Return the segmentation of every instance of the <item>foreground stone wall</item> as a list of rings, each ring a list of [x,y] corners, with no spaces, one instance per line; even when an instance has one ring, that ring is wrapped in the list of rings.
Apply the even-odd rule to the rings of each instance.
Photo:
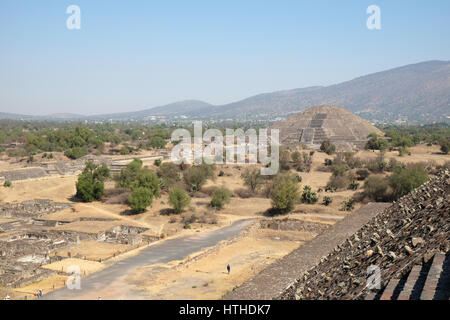
[[[287,287],[291,285],[307,270],[319,263],[321,259],[334,249],[334,247],[343,242],[352,235],[381,211],[389,205],[385,203],[370,203],[330,227],[310,241],[268,267],[260,273],[243,284],[224,297],[224,299],[249,299],[260,300],[272,299],[281,295]]]
[[[371,292],[366,288],[368,266],[376,266],[380,268],[382,287],[386,286],[392,278],[401,278],[410,272],[413,266],[429,260],[438,252],[447,252],[450,248],[450,204],[449,200],[450,184],[450,172],[446,171],[404,197],[378,215],[352,236],[338,246],[316,266],[298,277],[297,281],[276,298],[289,299],[362,299]]]

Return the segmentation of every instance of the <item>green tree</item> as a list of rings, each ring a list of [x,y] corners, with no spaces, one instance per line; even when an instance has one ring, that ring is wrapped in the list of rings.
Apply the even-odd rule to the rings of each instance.
[[[218,188],[213,191],[212,195],[211,206],[219,210],[222,209],[225,204],[229,203],[231,197],[231,193],[228,189],[224,188]]]
[[[150,191],[154,197],[159,198],[160,196],[160,192],[159,181],[157,177],[154,173],[147,169],[141,169],[138,173],[136,177],[131,186],[132,191],[133,190],[139,188],[145,188],[149,190],[151,190]]]
[[[191,199],[187,193],[183,189],[179,188],[174,188],[169,194],[169,203],[177,214],[181,213],[188,206],[189,206]]]
[[[166,140],[159,136],[153,136],[148,140],[147,145],[148,148],[152,148],[161,149],[165,148],[166,144]]]
[[[281,175],[275,179],[271,188],[270,197],[271,195],[272,204],[272,208],[282,213],[286,213],[292,211],[296,202],[299,200],[299,190],[298,183],[295,178],[289,175]]]
[[[171,188],[176,182],[180,181],[180,171],[179,166],[178,166],[171,162],[166,162],[161,164],[161,165],[158,169],[157,174],[160,179],[160,184],[162,189],[167,190]]]
[[[428,177],[427,173],[423,167],[417,166],[412,166],[405,169],[399,168],[395,169],[393,174],[389,178],[389,184],[393,190],[393,194],[396,199],[403,196],[407,194],[427,181]]]
[[[153,196],[152,192],[150,189],[143,187],[138,187],[133,189],[131,194],[128,199],[128,202],[131,208],[134,213],[140,213],[145,212],[148,206],[152,205]]]
[[[133,183],[136,179],[136,178],[142,169],[142,162],[141,160],[136,158],[125,167],[117,178],[116,181],[116,187],[121,188],[131,188]]]
[[[76,185],[76,197],[84,202],[91,202],[100,199],[104,192],[104,183],[99,181],[95,181],[91,173],[84,173],[79,175]]]
[[[74,160],[82,157],[88,154],[88,150],[84,147],[74,147],[70,149],[68,149],[65,153],[65,155],[69,158]]]
[[[373,133],[368,136],[369,139],[366,145],[366,149],[375,150],[379,150],[382,152],[386,151],[389,146],[389,142],[384,139],[379,138],[377,134]]]
[[[206,164],[196,165],[198,166],[189,167],[184,173],[184,179],[189,188],[192,192],[199,191],[204,184],[206,183],[207,179],[212,178],[214,175],[215,166]]]
[[[78,177],[76,185],[76,197],[85,202],[91,202],[99,199],[103,196],[104,192],[104,183],[106,179],[110,177],[110,172],[107,166],[103,163],[100,167],[92,162],[87,162],[83,171]]]

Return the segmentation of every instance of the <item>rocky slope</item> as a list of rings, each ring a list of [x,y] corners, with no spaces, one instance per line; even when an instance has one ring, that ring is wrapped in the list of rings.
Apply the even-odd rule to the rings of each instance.
[[[366,286],[369,266],[376,266],[380,268],[381,274],[381,290],[385,289],[389,282],[393,279],[400,279],[409,274],[415,265],[429,263],[436,253],[447,253],[450,249],[450,203],[449,199],[450,185],[450,171],[445,171],[401,199],[379,214],[345,242],[338,246],[327,257],[323,257],[320,263],[305,273],[278,298],[285,299],[362,299],[373,293]]]

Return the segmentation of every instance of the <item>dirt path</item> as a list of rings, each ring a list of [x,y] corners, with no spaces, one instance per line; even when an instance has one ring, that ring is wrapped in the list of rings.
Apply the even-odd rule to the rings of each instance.
[[[213,246],[223,240],[229,239],[237,235],[252,222],[252,219],[237,221],[230,226],[217,230],[168,240],[144,249],[137,255],[121,261],[110,267],[81,280],[81,290],[70,290],[66,288],[47,294],[42,298],[50,300],[63,300],[96,299],[100,296],[104,299],[140,299],[142,297],[133,285],[126,284],[123,280],[129,273],[140,267],[161,263],[166,263],[176,260],[182,260],[192,253],[198,252],[205,248]]]

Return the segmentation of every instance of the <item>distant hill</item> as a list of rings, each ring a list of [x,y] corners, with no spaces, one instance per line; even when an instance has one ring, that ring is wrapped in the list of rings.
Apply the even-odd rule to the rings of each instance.
[[[173,103],[166,105],[143,110],[141,111],[130,112],[99,115],[95,116],[90,116],[87,118],[94,119],[131,119],[142,120],[148,117],[155,116],[161,116],[170,117],[188,115],[194,113],[198,110],[212,107],[212,105],[202,101],[194,100],[187,100]]]
[[[304,110],[314,105],[339,105],[368,120],[373,121],[390,122],[403,119],[421,122],[446,121],[450,113],[450,61],[430,61],[393,69],[364,76],[342,83],[326,87],[316,87],[273,92],[255,96],[236,102],[222,106],[218,106],[211,110],[200,110],[195,114],[212,117],[227,118],[231,117],[246,118],[268,115],[282,115]]]
[[[325,87],[311,87],[260,94],[243,100],[220,106],[216,106],[197,100],[187,100],[139,111],[89,116],[45,116],[39,117],[0,113],[0,118],[17,119],[39,119],[48,118],[52,119],[131,120],[141,120],[153,117],[176,118],[185,117],[191,119],[265,119],[272,120],[278,117],[285,117],[317,105],[339,105],[369,121],[391,123],[397,121],[425,123],[450,121],[450,61],[428,61],[409,65],[356,78],[349,81]]]

